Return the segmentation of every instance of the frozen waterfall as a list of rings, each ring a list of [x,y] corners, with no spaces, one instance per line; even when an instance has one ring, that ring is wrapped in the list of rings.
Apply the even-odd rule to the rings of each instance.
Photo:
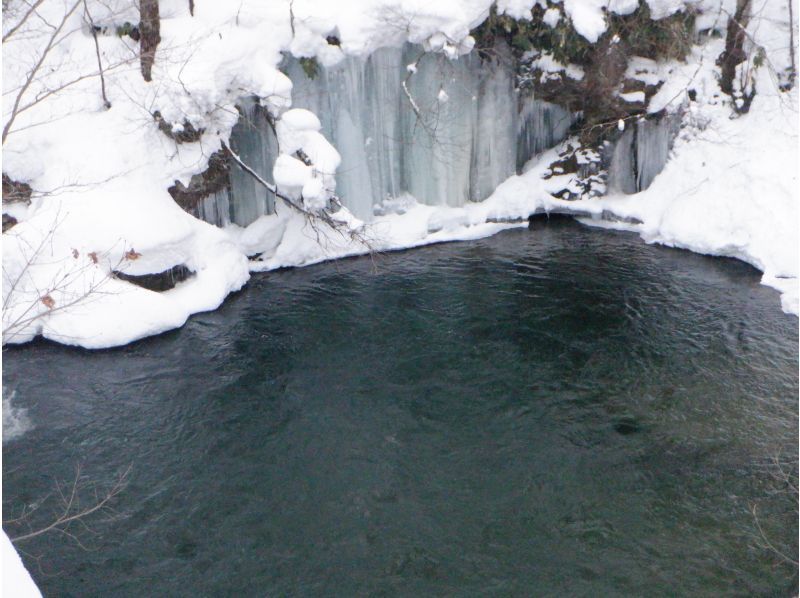
[[[235,164],[231,164],[229,172],[229,186],[203,199],[195,208],[193,212],[196,217],[219,226],[225,226],[232,223],[245,227],[264,214],[274,213],[275,196]],[[278,155],[277,141],[267,119],[265,109],[260,106],[252,96],[240,99],[239,105],[240,117],[232,132],[230,142],[232,150],[236,153],[265,180],[273,182],[273,164]]]
[[[425,53],[417,46],[409,44],[402,48],[383,48],[364,59],[350,57],[330,69],[321,69],[313,79],[307,76],[297,59],[287,57],[283,67],[293,82],[293,107],[310,109],[322,120],[322,133],[341,154],[342,162],[336,173],[337,195],[354,214],[365,220],[372,219],[374,206],[386,199],[411,193],[421,204],[459,206],[486,198],[504,180],[516,172],[533,156],[564,138],[572,122],[571,115],[559,107],[521,95],[513,88],[514,70],[509,50],[499,45],[493,59],[483,61],[475,53],[452,61],[442,55]],[[231,187],[208,198],[196,209],[197,216],[221,226],[230,222],[244,226],[274,209],[274,198],[236,166],[231,166]],[[271,169],[278,152],[274,135],[261,108],[247,99],[241,109],[243,114],[231,137],[232,148],[265,179],[272,180]],[[412,100],[419,108],[419,116],[412,107]],[[405,79],[410,99],[403,89]]]
[[[324,70],[311,80],[296,60],[287,58],[286,69],[294,84],[293,106],[311,110],[321,118],[324,134],[342,154],[342,163],[337,173],[337,192],[347,207],[362,219],[371,219],[374,205],[407,192],[426,205],[462,206],[466,201],[481,201],[534,155],[564,138],[572,121],[569,113],[558,107],[519,94],[514,88],[514,70],[511,52],[501,43],[490,58],[483,60],[475,53],[453,60],[439,54],[424,53],[419,46],[380,49],[365,60],[351,57],[334,67]]]
[[[314,77],[309,77],[298,60],[287,56],[282,67],[293,82],[292,105],[315,112],[322,124],[322,132],[343,158],[336,174],[337,194],[354,215],[369,222],[382,201],[409,194],[423,204],[457,207],[487,198],[502,181],[521,171],[531,158],[565,139],[576,117],[559,106],[538,100],[514,88],[514,62],[508,47],[500,41],[489,59],[481,59],[476,52],[452,61],[442,54],[426,53],[417,45],[380,49],[365,59],[350,57],[333,67],[319,70]],[[665,163],[673,135],[670,128],[646,119],[624,133],[621,139],[610,149],[609,182],[616,190],[631,193],[647,187]],[[235,164],[230,165],[230,187],[207,198],[194,210],[197,216],[221,226],[231,223],[246,226],[263,214],[273,213],[275,198]],[[231,136],[231,147],[262,177],[272,182],[272,167],[279,153],[275,136],[264,110],[254,100],[244,98],[240,110],[242,115]]]
[[[611,145],[606,160],[608,164],[608,191],[630,194],[647,189],[666,163],[673,143],[679,129],[681,118],[679,114],[666,114],[659,117],[641,118],[628,127],[618,140]]]

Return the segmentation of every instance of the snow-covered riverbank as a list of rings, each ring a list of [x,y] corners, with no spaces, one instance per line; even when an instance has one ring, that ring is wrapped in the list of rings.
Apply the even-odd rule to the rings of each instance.
[[[592,223],[637,231],[644,240],[747,261],[764,272],[763,282],[782,290],[784,310],[797,314],[797,91],[779,92],[774,75],[788,60],[782,10],[765,3],[757,35],[772,63],[758,71],[757,94],[750,113],[736,118],[716,83],[714,61],[724,45],[719,38],[696,48],[686,63],[660,65],[671,73],[650,109],[684,107],[684,125],[666,168],[645,192],[569,202],[551,196],[570,182],[563,176],[542,178],[558,147],[532,160],[526,173],[508,178],[487,200],[454,208],[422,204],[405,195],[384,203],[377,217],[364,226],[344,209],[338,215],[358,239],[310,222],[283,206],[245,227],[214,227],[181,210],[166,188],[204,170],[209,157],[226,142],[239,115],[234,105],[245,95],[257,94],[268,109],[281,114],[291,105],[292,82],[277,68],[285,50],[329,66],[347,56],[366,56],[378,47],[412,42],[456,60],[473,46],[468,32],[488,16],[489,0],[435,3],[352,2],[335,10],[325,2],[296,2],[292,5],[245,3],[240,9],[221,3],[199,2],[192,17],[184,1],[161,2],[162,31],[151,83],[145,83],[131,57],[132,41],[115,35],[99,36],[111,109],[103,108],[96,77],[80,77],[96,64],[94,41],[82,29],[80,17],[46,62],[54,69],[32,84],[32,95],[69,83],[63,91],[19,114],[4,144],[4,173],[35,190],[32,202],[3,207],[20,222],[3,236],[5,342],[24,342],[38,335],[63,343],[98,348],[120,345],[181,326],[192,313],[216,309],[228,294],[246,285],[250,272],[305,265],[348,255],[408,248],[436,242],[475,239],[519,224],[536,211],[564,211],[586,216]],[[606,25],[600,2],[566,2],[563,15],[586,40],[595,41]],[[169,291],[151,292],[111,275],[115,270],[134,275],[162,272],[182,264],[195,274]],[[27,53],[39,40],[33,36],[6,44],[3,83],[11,91],[25,78]],[[204,132],[197,142],[177,144],[151,123],[154,108],[169,122],[188,122]],[[137,12],[122,2],[94,7],[96,21],[137,21]],[[530,10],[533,1],[498,2],[497,9],[516,17]],[[314,145],[335,166],[335,151],[317,131],[307,131]],[[653,13],[668,15],[684,3],[647,0]],[[331,185],[330,173],[320,176],[299,172],[306,184]],[[638,3],[614,3],[613,12],[628,14]],[[703,2],[706,27],[717,3]],[[338,35],[339,46],[325,42],[330,33]]]

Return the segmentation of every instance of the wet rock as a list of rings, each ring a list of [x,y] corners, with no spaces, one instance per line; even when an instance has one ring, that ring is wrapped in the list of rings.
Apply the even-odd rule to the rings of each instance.
[[[224,150],[219,150],[210,157],[207,169],[202,173],[192,176],[188,186],[178,181],[167,190],[173,198],[185,211],[190,212],[205,198],[230,186],[229,171],[229,163]]]
[[[642,426],[635,418],[629,417],[622,418],[615,422],[613,427],[616,432],[622,435],[631,435],[642,431]]]
[[[25,202],[29,204],[32,193],[32,187],[26,183],[12,180],[7,174],[2,174],[2,199],[3,203],[16,202]]]
[[[181,264],[160,273],[141,275],[131,275],[116,271],[113,272],[114,276],[118,278],[149,290],[160,292],[174,288],[178,283],[188,279],[195,274],[189,268]]]
[[[4,233],[18,223],[17,219],[10,215],[3,212],[2,217],[2,232]]]

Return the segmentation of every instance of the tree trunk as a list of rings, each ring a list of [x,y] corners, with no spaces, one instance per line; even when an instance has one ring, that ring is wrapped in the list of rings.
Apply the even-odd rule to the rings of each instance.
[[[794,86],[797,75],[797,71],[795,55],[795,40],[794,35],[795,23],[793,11],[794,0],[788,0],[789,16],[790,28],[789,26],[790,42],[790,69],[788,79],[788,89],[790,89]]]
[[[160,22],[158,0],[140,0],[140,22],[139,26],[140,36],[140,58],[142,75],[145,81],[151,81],[151,72],[155,58],[156,48],[160,41]]]
[[[737,0],[735,13],[728,19],[725,49],[719,57],[717,63],[721,68],[720,88],[725,94],[734,95],[734,81],[736,77],[736,67],[748,58],[744,50],[744,44],[746,40],[746,28],[749,22],[751,0]]]

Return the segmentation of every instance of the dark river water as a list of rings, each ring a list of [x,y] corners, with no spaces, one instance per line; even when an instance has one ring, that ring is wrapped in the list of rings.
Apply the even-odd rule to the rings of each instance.
[[[86,508],[130,466],[126,485],[107,510],[91,514],[67,529],[76,539],[54,531],[19,544],[26,564],[46,596],[651,596],[792,595],[797,569],[778,553],[797,558],[797,510],[782,471],[797,480],[798,318],[781,313],[777,293],[759,284],[759,273],[743,263],[643,244],[637,236],[554,222],[534,230],[514,230],[477,242],[452,244],[260,275],[216,312],[194,316],[183,329],[116,350],[89,353],[41,342],[4,351],[4,392],[26,430],[3,445],[3,519],[40,505],[26,520],[33,529],[51,522],[60,507],[57,482],[67,496],[78,465],[82,469],[75,499]],[[27,526],[6,523],[8,535],[20,535]]]

